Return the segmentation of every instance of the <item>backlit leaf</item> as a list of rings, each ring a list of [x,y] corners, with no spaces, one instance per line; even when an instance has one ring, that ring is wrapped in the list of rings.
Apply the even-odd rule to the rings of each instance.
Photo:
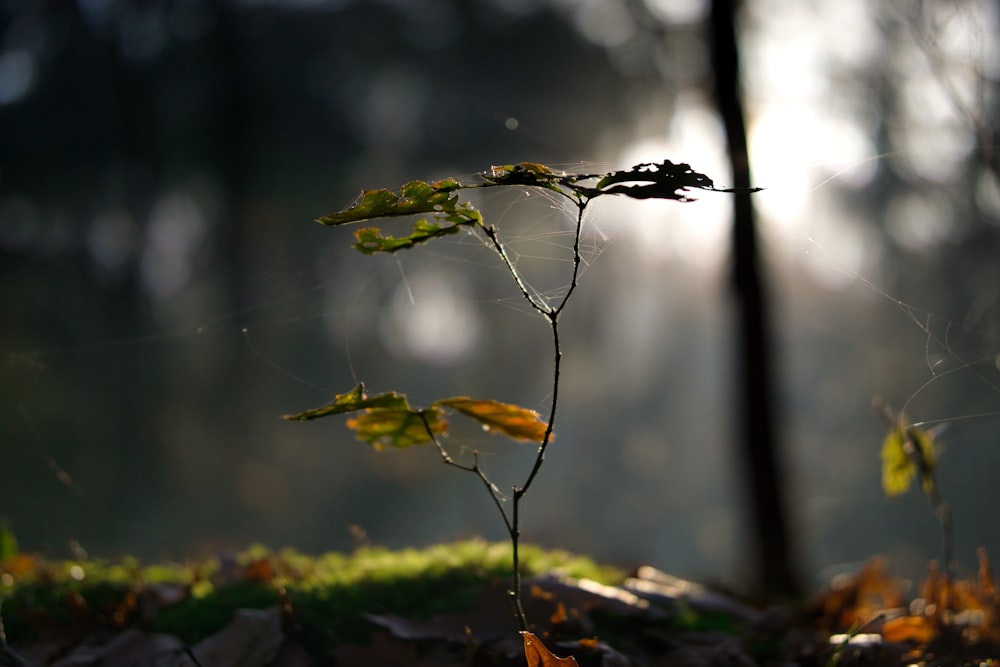
[[[493,166],[488,174],[483,174],[484,180],[488,183],[496,185],[514,185],[542,187],[552,189],[556,188],[561,184],[567,184],[573,181],[573,176],[538,163],[523,162],[515,165],[505,165]]]
[[[329,226],[334,226],[378,218],[425,214],[431,214],[436,222],[420,219],[414,225],[413,232],[405,237],[384,236],[375,226],[356,231],[357,242],[354,247],[367,255],[376,252],[394,252],[440,236],[455,233],[462,226],[482,224],[482,215],[470,203],[460,201],[456,191],[468,187],[451,178],[433,183],[413,181],[403,185],[398,194],[387,189],[364,191],[357,203],[339,212],[321,217],[316,221]]]
[[[355,430],[359,440],[370,443],[377,449],[389,446],[401,448],[433,442],[427,428],[436,436],[446,432],[448,425],[442,416],[441,411],[433,407],[423,411],[407,408],[405,409],[371,409],[347,421],[347,426]]]
[[[512,438],[519,440],[540,442],[544,437],[547,426],[546,422],[542,421],[537,412],[526,408],[493,400],[472,399],[467,397],[455,397],[436,402],[434,405],[450,407],[479,422],[489,431],[502,433]]]
[[[881,453],[882,465],[882,483],[884,492],[890,497],[902,494],[908,490],[914,478],[920,477],[923,491],[928,494],[933,488],[934,481],[932,473],[936,464],[936,456],[933,438],[926,430],[916,427],[908,426],[903,418],[898,418],[884,439]],[[920,470],[919,461],[923,462],[926,470]],[[918,450],[912,451],[915,446]]]
[[[333,401],[324,406],[304,411],[299,413],[282,415],[282,419],[304,421],[336,414],[342,414],[372,408],[410,409],[405,397],[395,392],[388,392],[368,397],[365,392],[363,382],[359,384],[347,393],[337,395]]]
[[[459,202],[458,195],[453,193],[464,186],[452,179],[447,179],[430,184],[422,181],[412,181],[402,186],[399,194],[387,189],[367,190],[363,192],[357,203],[341,211],[317,219],[323,225],[334,226],[376,218],[443,212],[454,212],[460,206],[470,207]]]
[[[722,192],[732,192],[732,190],[716,188],[711,178],[695,171],[686,163],[675,164],[669,160],[665,160],[661,163],[641,163],[628,170],[617,171],[609,173],[599,180],[595,187],[599,194],[619,194],[638,199],[669,199],[681,201],[692,201],[686,194],[690,188]],[[760,190],[756,188],[751,192]]]
[[[563,667],[578,666],[577,661],[571,656],[563,658],[557,657],[549,651],[537,636],[530,632],[521,630],[520,634],[522,635],[526,660],[528,667]]]
[[[444,227],[421,218],[414,223],[413,231],[410,235],[403,237],[383,236],[380,229],[376,227],[370,227],[357,230],[355,234],[357,242],[353,247],[365,254],[372,254],[376,252],[393,252],[408,248],[436,237],[453,234],[460,230],[461,226],[457,224]]]

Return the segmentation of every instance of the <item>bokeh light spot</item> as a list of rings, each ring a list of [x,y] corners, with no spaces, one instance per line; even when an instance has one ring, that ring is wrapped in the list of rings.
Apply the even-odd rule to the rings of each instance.
[[[35,68],[34,59],[28,52],[21,50],[14,50],[0,55],[0,105],[12,104],[23,98],[30,91],[35,78]]]
[[[479,337],[482,326],[480,318],[470,297],[466,281],[448,271],[434,270],[421,273],[404,282],[397,290],[391,306],[380,320],[380,332],[385,343],[396,354],[417,359],[427,363],[443,365],[460,363],[470,354]]]

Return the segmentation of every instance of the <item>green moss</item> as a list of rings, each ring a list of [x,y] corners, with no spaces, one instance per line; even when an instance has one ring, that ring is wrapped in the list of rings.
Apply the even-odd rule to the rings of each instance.
[[[202,597],[190,597],[179,603],[161,610],[152,620],[151,630],[175,635],[188,644],[192,644],[214,633],[231,621],[235,609],[260,609],[270,607],[279,603],[279,593],[274,587],[262,582],[240,582],[219,587]]]
[[[473,540],[398,551],[372,547],[360,549],[350,555],[333,553],[310,557],[291,550],[274,552],[255,545],[224,566],[216,559],[194,564],[159,563],[142,565],[135,561],[40,562],[29,572],[19,575],[4,592],[3,613],[9,638],[13,642],[33,640],[40,632],[76,630],[81,632],[97,627],[145,624],[149,629],[176,635],[191,645],[222,628],[239,608],[264,608],[280,604],[291,610],[287,617],[289,633],[309,649],[326,650],[342,641],[365,639],[370,628],[363,613],[390,613],[419,618],[447,612],[459,612],[474,606],[485,586],[507,583],[512,575],[510,545]],[[624,573],[567,552],[523,546],[520,551],[524,576],[557,570],[569,576],[590,578],[606,583],[620,583]],[[140,600],[156,596],[168,583],[187,592],[180,602],[163,606],[150,618],[143,618]]]

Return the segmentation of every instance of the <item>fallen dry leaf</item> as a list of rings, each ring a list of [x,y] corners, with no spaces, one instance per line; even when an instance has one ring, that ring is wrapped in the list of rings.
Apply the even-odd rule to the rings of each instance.
[[[928,644],[937,634],[936,624],[932,618],[924,616],[908,616],[888,620],[883,624],[881,632],[884,641],[892,643],[910,642],[922,645]]]
[[[567,667],[571,666],[576,667],[579,663],[571,656],[560,658],[551,653],[537,637],[533,633],[526,631],[520,631],[523,639],[525,655],[528,667]]]

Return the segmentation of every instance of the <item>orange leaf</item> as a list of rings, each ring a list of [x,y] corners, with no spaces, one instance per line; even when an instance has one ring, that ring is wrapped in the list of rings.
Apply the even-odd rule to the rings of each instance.
[[[261,559],[256,559],[248,563],[244,567],[244,577],[247,581],[256,582],[270,582],[275,578],[276,572],[273,563],[266,557]]]
[[[474,399],[466,397],[454,397],[435,402],[434,406],[444,406],[449,407],[481,423],[486,430],[498,432],[518,440],[542,442],[548,425],[541,420],[537,412],[519,406],[486,399]]]
[[[36,557],[25,553],[20,553],[4,560],[0,561],[0,573],[11,575],[15,577],[27,574],[35,570],[38,564]]]
[[[911,642],[923,645],[928,644],[937,634],[936,622],[928,616],[908,616],[888,620],[883,624],[882,633],[883,640],[890,643]]]
[[[533,633],[526,631],[519,632],[523,636],[525,655],[528,667],[577,667],[578,663],[572,656],[562,658],[558,657],[551,653],[537,637]]]

